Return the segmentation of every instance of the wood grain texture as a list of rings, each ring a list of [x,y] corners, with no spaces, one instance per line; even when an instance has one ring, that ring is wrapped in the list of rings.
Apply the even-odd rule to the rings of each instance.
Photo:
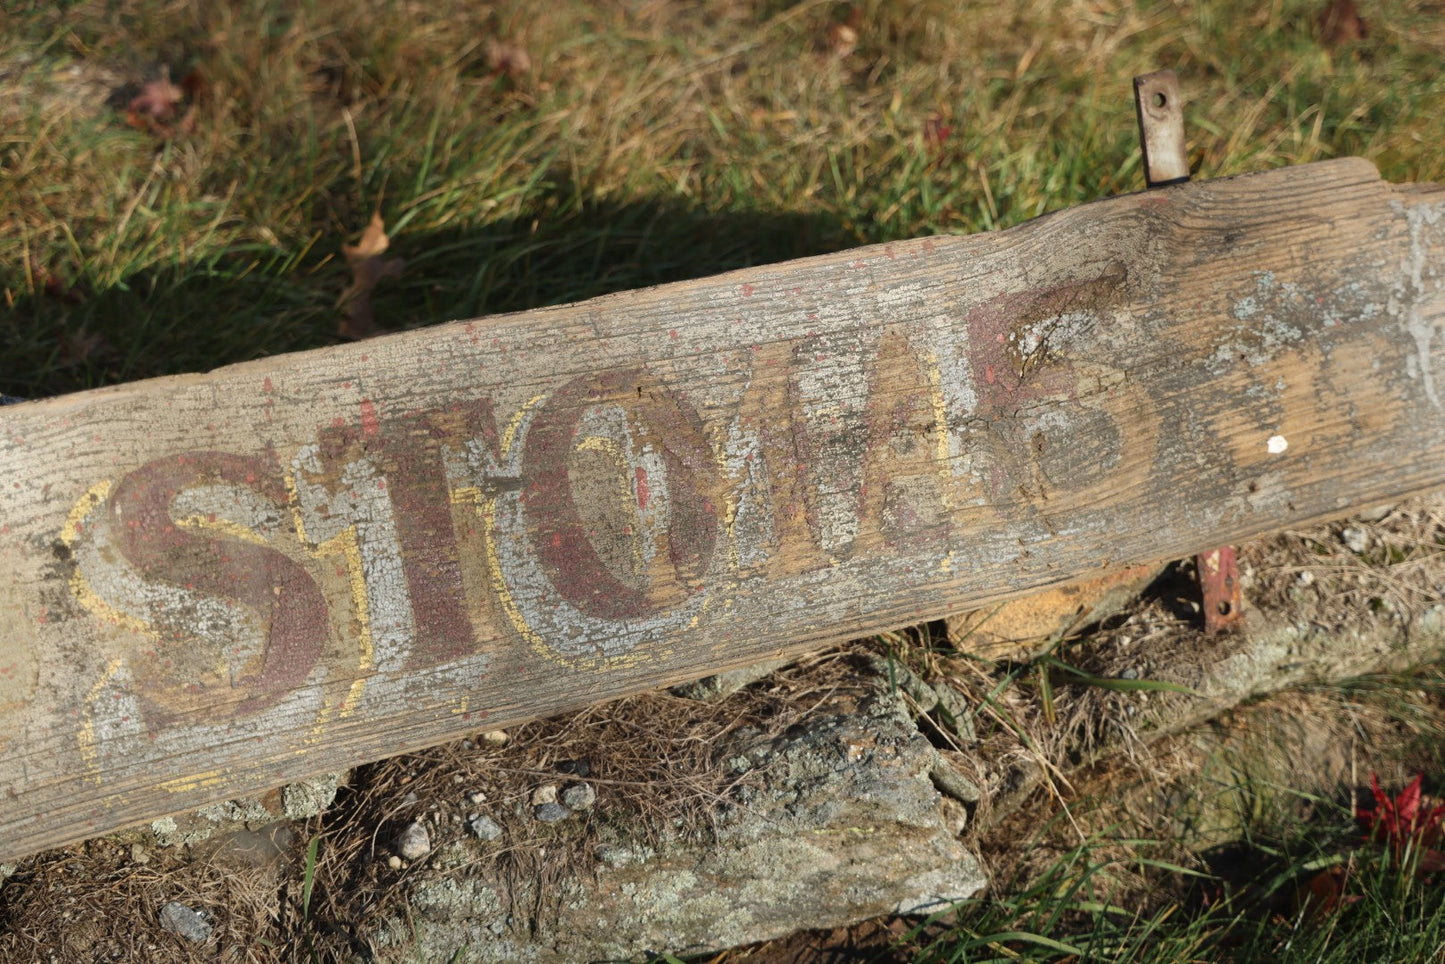
[[[0,857],[11,857],[155,816],[799,648],[971,608],[1129,563],[1166,558],[1445,484],[1445,191],[1383,183],[1370,163],[1349,159],[1245,177],[1188,184],[1074,208],[999,234],[897,243],[626,294],[0,409],[0,811]]]

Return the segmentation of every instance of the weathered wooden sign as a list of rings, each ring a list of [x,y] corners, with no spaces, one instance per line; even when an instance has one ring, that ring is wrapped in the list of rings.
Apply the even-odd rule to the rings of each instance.
[[[0,856],[14,856],[169,812],[778,653],[987,603],[1127,562],[1168,557],[1445,483],[1445,190],[1384,184],[1368,162],[1351,159],[1226,180],[1198,182],[1075,208],[1000,234],[895,243],[605,298],[0,409]]]

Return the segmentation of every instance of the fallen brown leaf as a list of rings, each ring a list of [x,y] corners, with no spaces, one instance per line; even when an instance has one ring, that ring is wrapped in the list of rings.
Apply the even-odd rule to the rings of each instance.
[[[354,340],[366,338],[379,333],[370,300],[371,293],[383,278],[400,277],[406,262],[401,258],[386,259],[381,256],[388,250],[390,239],[386,233],[384,220],[377,211],[372,217],[359,242],[355,245],[343,244],[343,254],[352,271],[352,283],[340,296],[337,305],[343,309],[344,315],[338,326],[339,337]]]
[[[36,284],[40,291],[47,297],[73,305],[82,303],[85,299],[84,293],[77,285],[69,283],[40,266],[34,266],[33,271]]]
[[[525,49],[517,45],[502,42],[490,37],[485,45],[485,53],[489,69],[494,73],[503,74],[514,79],[531,71],[530,57]]]
[[[184,91],[167,77],[146,83],[142,88],[140,93],[129,102],[128,109],[130,115],[157,121],[166,121],[174,114],[176,105],[184,98]]]
[[[859,32],[862,20],[862,10],[856,6],[850,7],[845,21],[832,23],[829,27],[827,35],[827,50],[834,58],[843,59],[853,52],[859,41]]]
[[[1368,37],[1368,25],[1361,15],[1354,0],[1329,0],[1316,19],[1320,41],[1327,46],[1336,47],[1347,45]]]
[[[68,367],[86,364],[103,362],[115,356],[115,351],[104,336],[98,333],[81,330],[73,332],[63,332],[60,337],[60,350],[55,363],[60,367]]]
[[[146,83],[139,94],[132,98],[127,106],[126,123],[130,126],[165,138],[193,132],[196,121],[196,103],[208,94],[207,82],[198,70],[193,69],[186,74],[180,85],[171,82],[168,76]],[[188,99],[189,107],[177,118],[178,106]]]
[[[204,74],[197,68],[192,68],[183,77],[180,85],[186,97],[193,103],[205,101],[209,98],[210,90],[209,84]]]

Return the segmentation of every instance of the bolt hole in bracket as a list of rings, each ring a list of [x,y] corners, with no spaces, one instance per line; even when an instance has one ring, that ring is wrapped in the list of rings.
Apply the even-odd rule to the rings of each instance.
[[[1134,77],[1135,101],[1147,187],[1151,189],[1187,182],[1190,178],[1179,83],[1174,71],[1165,70]],[[1242,617],[1242,598],[1238,575],[1236,553],[1232,547],[1220,547],[1197,555],[1196,565],[1206,632],[1219,632],[1236,625]]]
[[[1174,72],[1166,70],[1139,76],[1134,79],[1135,99],[1147,184],[1149,189],[1189,181],[1190,175],[1185,140],[1181,98],[1178,79]]]

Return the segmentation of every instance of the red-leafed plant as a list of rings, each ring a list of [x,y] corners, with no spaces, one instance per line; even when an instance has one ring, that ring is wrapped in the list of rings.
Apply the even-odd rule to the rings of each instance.
[[[1422,775],[1418,775],[1409,785],[1392,799],[1380,788],[1377,777],[1372,773],[1372,789],[1376,806],[1372,809],[1358,808],[1355,815],[1370,839],[1387,842],[1396,855],[1402,855],[1408,850],[1419,855],[1419,871],[1423,873],[1445,870],[1445,854],[1434,848],[1445,833],[1442,823],[1445,819],[1445,805],[1422,806]]]

